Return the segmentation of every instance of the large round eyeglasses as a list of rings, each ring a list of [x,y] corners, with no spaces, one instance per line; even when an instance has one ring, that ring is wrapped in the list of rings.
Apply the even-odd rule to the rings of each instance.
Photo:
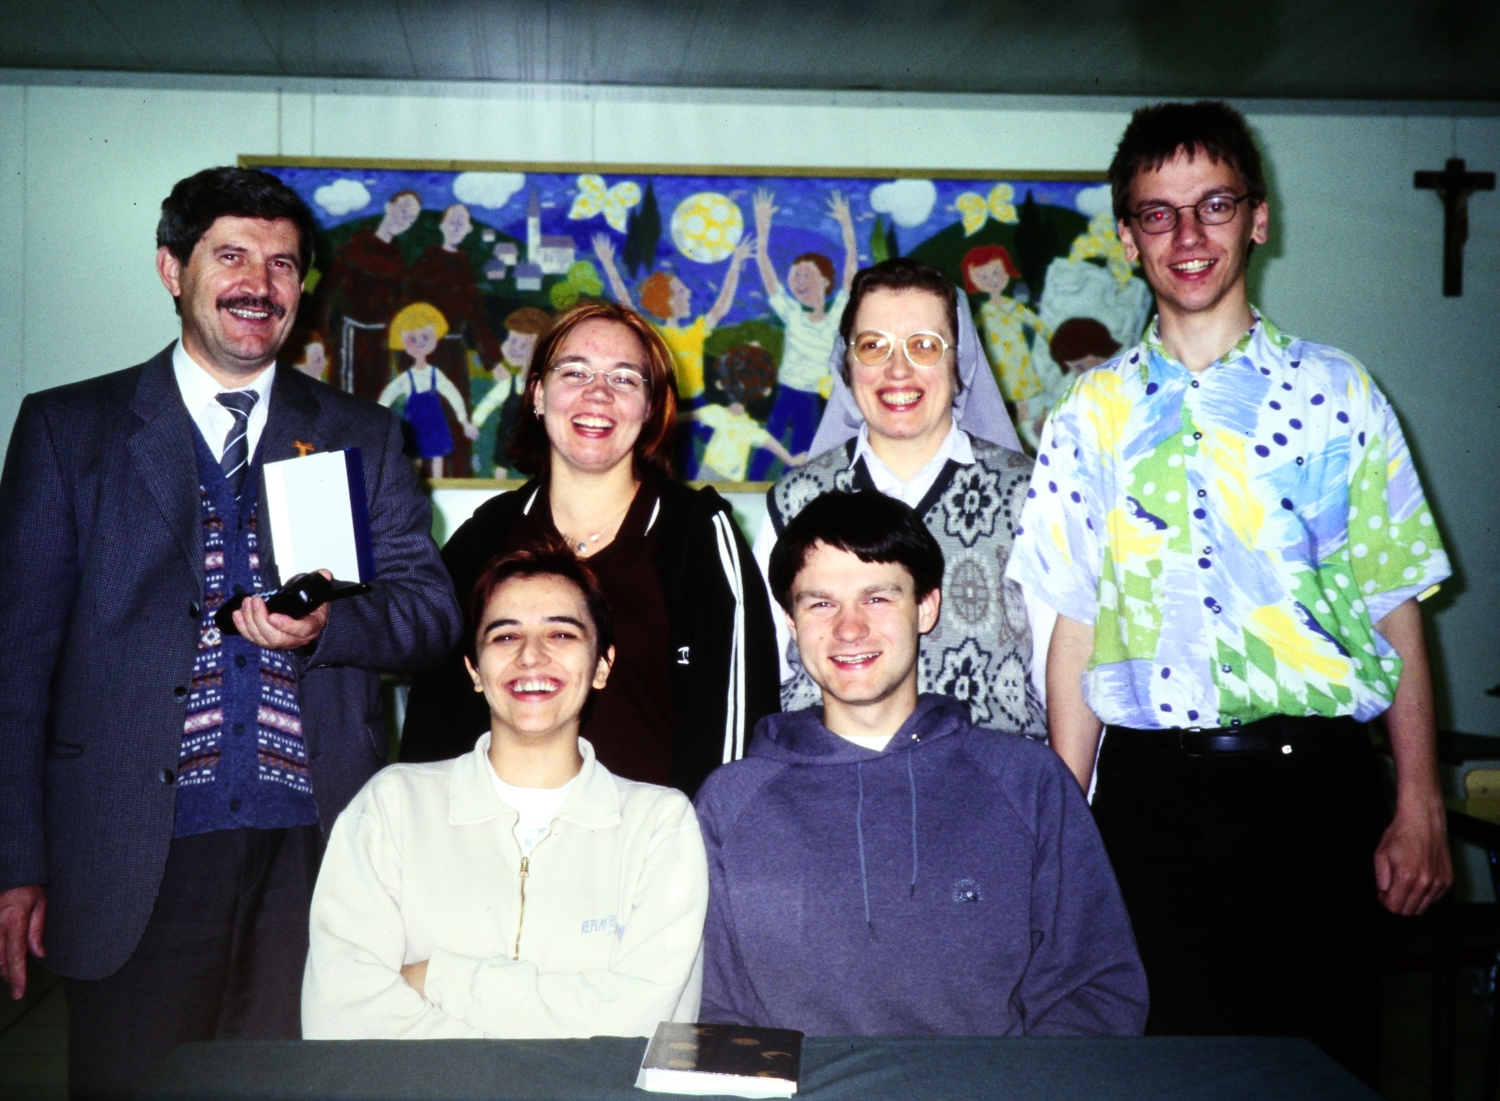
[[[1172,231],[1178,224],[1180,211],[1193,210],[1201,225],[1216,225],[1228,223],[1234,219],[1239,203],[1247,201],[1248,194],[1237,198],[1229,195],[1214,195],[1190,205],[1174,207],[1164,204],[1149,204],[1131,213],[1143,233],[1150,234],[1162,234]]]
[[[647,385],[646,379],[637,371],[626,368],[616,368],[606,371],[597,371],[577,363],[550,366],[549,371],[555,373],[562,384],[571,388],[584,388],[592,384],[597,375],[602,375],[610,388],[618,392],[630,394],[640,393]]]
[[[929,331],[913,332],[900,341],[892,334],[881,331],[861,331],[853,340],[850,350],[856,360],[863,365],[873,367],[882,365],[890,358],[898,344],[903,347],[906,358],[913,366],[924,369],[934,368],[940,363],[952,345],[939,334]]]

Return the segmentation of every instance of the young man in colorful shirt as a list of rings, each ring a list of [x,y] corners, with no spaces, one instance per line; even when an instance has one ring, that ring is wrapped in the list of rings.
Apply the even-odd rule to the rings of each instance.
[[[1362,367],[1343,352],[1283,335],[1248,304],[1245,276],[1252,245],[1267,241],[1268,210],[1259,157],[1242,117],[1221,103],[1172,104],[1137,111],[1109,169],[1120,238],[1155,293],[1159,318],[1142,343],[1078,379],[1049,420],[1007,573],[1059,613],[1047,666],[1050,740],[1085,789],[1095,782],[1094,810],[1131,913],[1152,990],[1151,1032],[1305,1035],[1371,1082],[1379,1072],[1379,905],[1397,914],[1418,914],[1445,891],[1452,878],[1435,756],[1431,684],[1417,601],[1449,575],[1449,566],[1392,408]],[[1383,715],[1396,764],[1396,809],[1391,819],[1365,723]]]

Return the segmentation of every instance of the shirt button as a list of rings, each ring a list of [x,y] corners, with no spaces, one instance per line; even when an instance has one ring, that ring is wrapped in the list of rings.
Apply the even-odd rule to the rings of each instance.
[[[244,595],[245,591],[244,586],[240,584],[233,585],[233,593],[236,595]]]
[[[1193,380],[1190,384],[1192,388],[1199,388],[1199,383],[1197,380]]]
[[[1197,492],[1197,496],[1200,498],[1206,497],[1206,490],[1200,488]]]
[[[1205,555],[1210,555],[1212,552],[1212,546],[1205,546],[1202,552]]]
[[[235,723],[233,729],[233,731],[236,736],[243,736],[245,732],[245,728],[243,723]]]
[[[196,601],[191,601],[188,605],[188,614],[191,618],[196,619],[200,617],[202,610],[200,604]]]
[[[184,700],[188,694],[188,688],[180,685],[173,688],[172,693],[175,699],[179,701]]]
[[[1225,673],[1232,673],[1232,666],[1228,664],[1221,665],[1221,670]]]
[[[175,774],[173,770],[168,768],[162,768],[159,773],[159,780],[164,784],[169,785],[173,783],[175,779]]]
[[[245,667],[246,661],[244,655],[236,655],[235,662],[236,667],[241,668]]]
[[[237,798],[231,798],[229,802],[229,809],[233,812],[238,812],[242,805],[241,799]]]
[[[1193,439],[1198,440],[1202,438],[1202,433],[1199,431],[1195,431],[1193,434]]]

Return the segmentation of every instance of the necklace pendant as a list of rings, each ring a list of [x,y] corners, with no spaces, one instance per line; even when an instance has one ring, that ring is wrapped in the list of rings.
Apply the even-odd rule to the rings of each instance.
[[[587,541],[581,541],[577,543],[576,548],[577,552],[581,553],[586,549],[587,545]]]

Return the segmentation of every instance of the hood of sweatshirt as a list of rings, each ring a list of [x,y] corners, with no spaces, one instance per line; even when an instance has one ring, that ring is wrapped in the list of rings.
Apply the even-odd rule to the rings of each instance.
[[[823,724],[821,707],[770,714],[761,720],[746,753],[747,757],[761,757],[789,764],[808,765],[857,765],[959,733],[969,725],[969,713],[966,706],[953,698],[936,694],[922,694],[916,707],[881,753],[875,753],[833,733]]]

